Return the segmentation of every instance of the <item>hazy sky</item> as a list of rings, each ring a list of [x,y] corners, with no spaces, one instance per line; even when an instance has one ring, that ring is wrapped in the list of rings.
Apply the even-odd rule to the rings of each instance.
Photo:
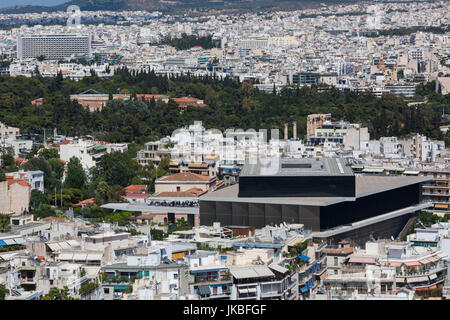
[[[8,7],[16,5],[37,5],[48,6],[60,4],[68,1],[70,0],[0,0],[0,8]]]

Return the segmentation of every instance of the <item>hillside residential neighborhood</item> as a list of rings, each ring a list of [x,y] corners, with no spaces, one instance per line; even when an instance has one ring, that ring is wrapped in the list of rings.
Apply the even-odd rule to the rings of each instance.
[[[68,10],[39,11],[39,5],[0,8],[0,300],[120,300],[241,301],[247,303],[257,300],[450,300],[450,30],[449,1],[408,1],[302,2],[296,10],[269,9],[265,11],[244,10],[248,3],[205,3],[202,10],[177,11],[185,2],[162,1],[168,11],[107,9],[90,11],[71,6]],[[126,4],[145,6],[148,2]]]

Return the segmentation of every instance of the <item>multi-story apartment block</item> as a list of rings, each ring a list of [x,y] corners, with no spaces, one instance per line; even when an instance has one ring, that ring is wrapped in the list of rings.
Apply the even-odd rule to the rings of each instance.
[[[0,182],[0,213],[6,213],[21,214],[28,211],[31,193],[31,185],[25,180],[7,179],[6,181]]]
[[[20,129],[18,128],[12,127],[7,125],[0,122],[0,138],[5,138],[16,139],[19,135],[20,137]]]
[[[91,56],[91,39],[89,35],[64,34],[58,35],[54,35],[34,35],[26,36],[22,35],[17,38],[17,58],[20,60],[31,58],[37,58],[42,56],[48,59],[62,59],[74,56]]]
[[[360,149],[361,142],[370,140],[370,136],[367,127],[362,127],[358,124],[351,124],[347,122],[338,122],[324,121],[319,128],[314,129],[314,134],[308,137],[309,142],[313,144],[320,144],[325,146],[330,145],[343,145],[345,149],[358,150]]]
[[[331,114],[311,114],[307,116],[307,137],[309,137],[315,134],[316,129],[321,127],[323,123],[327,121],[331,121]]]
[[[278,272],[265,265],[248,265],[246,266],[234,266],[230,267],[230,272],[232,277],[233,285],[231,292],[231,300],[285,300],[287,296],[291,299],[296,298],[292,295],[293,291],[293,288],[299,283],[293,279],[285,267]],[[279,274],[281,271],[285,274]]]
[[[434,207],[429,210],[440,215],[443,215],[450,212],[450,169],[437,169],[428,169],[420,171],[420,175],[427,176],[431,176],[434,180],[424,183],[422,186],[422,193],[423,201],[430,202],[434,203]]]
[[[157,166],[163,157],[171,158],[171,152],[165,146],[171,141],[165,140],[167,139],[163,139],[159,141],[153,141],[145,143],[143,150],[138,151],[136,160],[143,166],[148,165],[152,163]]]
[[[30,184],[31,188],[31,190],[38,190],[42,192],[44,192],[44,175],[43,171],[38,170],[36,171],[24,171],[23,170],[16,172],[6,173],[5,175],[7,179],[25,180]]]

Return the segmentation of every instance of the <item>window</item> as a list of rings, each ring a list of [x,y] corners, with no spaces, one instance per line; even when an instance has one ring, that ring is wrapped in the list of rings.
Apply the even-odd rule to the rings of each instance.
[[[334,257],[334,265],[337,266],[338,266],[338,257]]]
[[[104,292],[105,294],[109,294],[109,288],[104,288]]]

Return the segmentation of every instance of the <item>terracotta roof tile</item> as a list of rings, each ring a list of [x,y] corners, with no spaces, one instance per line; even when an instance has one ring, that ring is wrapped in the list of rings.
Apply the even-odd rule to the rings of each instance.
[[[10,185],[17,183],[22,186],[28,187],[32,186],[25,180],[11,179],[7,179],[8,183],[8,186],[12,186]]]
[[[145,192],[147,189],[147,185],[130,185],[126,187],[125,188],[125,192],[128,193],[136,193]]]
[[[181,173],[177,173],[169,176],[165,176],[158,179],[157,182],[164,182],[162,181],[173,182],[179,181],[188,182],[196,182],[200,181],[205,182],[215,178],[208,177],[210,176],[205,176],[189,172],[183,172]]]

